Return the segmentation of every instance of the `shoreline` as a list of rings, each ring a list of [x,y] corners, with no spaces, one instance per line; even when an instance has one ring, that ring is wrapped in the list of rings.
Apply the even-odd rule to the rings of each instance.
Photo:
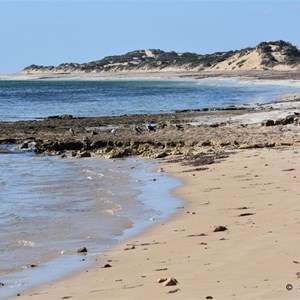
[[[171,297],[175,299],[191,298],[204,299],[251,299],[255,298],[266,299],[297,299],[297,290],[288,292],[285,287],[287,283],[297,285],[297,265],[300,258],[295,247],[291,247],[298,239],[296,233],[298,229],[297,190],[299,180],[300,156],[298,149],[254,149],[250,150],[240,150],[223,161],[209,166],[206,171],[182,172],[190,167],[180,166],[176,163],[165,163],[164,167],[171,175],[184,181],[184,185],[177,189],[174,194],[184,199],[184,207],[169,220],[152,226],[141,233],[120,243],[99,256],[96,265],[62,280],[42,286],[21,294],[22,299],[96,299],[162,299]],[[179,285],[167,287],[157,283],[157,278],[175,277]],[[217,226],[225,226],[228,230],[220,232],[213,232]],[[102,268],[107,263],[111,264],[112,268]]]
[[[15,271],[2,275],[0,282],[4,284],[2,287],[0,283],[0,299],[6,299],[17,294],[48,283],[66,278],[94,265],[96,257],[101,253],[125,240],[142,232],[147,228],[165,220],[176,213],[176,207],[180,205],[180,200],[173,195],[168,191],[181,184],[178,180],[165,175],[163,172],[156,172],[158,161],[136,158],[131,158],[124,161],[110,161],[110,167],[115,170],[123,170],[129,178],[124,192],[122,192],[122,197],[127,197],[128,191],[132,197],[132,203],[128,203],[121,199],[119,199],[120,206],[124,206],[122,210],[116,212],[116,217],[125,218],[132,222],[132,227],[118,227],[120,223],[115,223],[114,231],[108,231],[105,236],[102,233],[103,242],[99,242],[99,236],[92,235],[77,243],[77,248],[68,248],[68,244],[69,240],[65,240],[63,248],[58,249],[59,254],[51,259],[43,260],[36,258],[31,262],[33,267],[28,266],[24,269],[16,269]],[[87,246],[88,252],[78,254],[76,250],[84,247],[82,246]],[[163,206],[157,202],[156,197],[165,199]],[[105,161],[95,158],[93,162],[101,165]],[[90,232],[88,223],[86,226],[86,235]],[[93,163],[89,159],[86,164]],[[103,230],[103,227],[99,227],[98,230]],[[134,207],[128,208],[135,203]],[[79,219],[74,221],[80,223]],[[116,194],[121,193],[117,191]],[[129,207],[125,206],[127,203]]]
[[[284,220],[288,225],[292,224],[292,234],[288,231],[286,237],[281,235],[278,228],[279,222],[274,224],[273,220],[267,218],[269,206],[277,219],[283,218],[282,211],[287,207],[296,207],[297,190],[295,186],[299,176],[299,127],[294,125],[265,127],[251,125],[241,128],[239,119],[234,126],[218,126],[215,132],[212,126],[203,128],[212,139],[219,138],[218,144],[209,143],[198,148],[189,141],[177,155],[189,155],[202,150],[208,153],[220,150],[237,152],[219,164],[208,165],[208,169],[203,171],[182,172],[192,168],[179,166],[175,163],[165,165],[166,171],[184,181],[184,186],[174,193],[185,201],[184,208],[169,220],[154,226],[106,251],[97,261],[97,265],[59,281],[38,287],[21,294],[22,299],[59,299],[68,297],[77,299],[148,299],[170,297],[169,291],[175,299],[198,297],[200,292],[203,299],[207,297],[235,299],[253,299],[253,297],[265,297],[262,299],[296,299],[296,290],[288,294],[284,286],[289,283],[297,286],[297,265],[300,260],[290,247],[283,251],[283,244],[276,253],[273,246],[280,240],[286,240],[291,243],[296,242],[294,234],[297,228],[297,210],[289,212],[290,221]],[[264,194],[263,205],[257,204],[249,206],[244,199],[235,200],[230,198],[231,192],[238,193],[247,199],[257,194]],[[299,104],[294,108],[294,94],[289,98],[285,95],[286,102],[278,102],[278,111],[286,113],[287,109],[299,109]],[[157,278],[175,277],[180,283],[173,287],[166,287],[156,282]],[[267,258],[267,264],[260,258],[265,258],[266,249],[271,249],[274,260],[279,261],[277,269]],[[265,226],[275,226],[277,242],[267,239],[273,232],[272,228],[265,232]],[[243,238],[244,230],[258,227],[254,231],[258,238],[250,233],[250,240]],[[242,130],[248,139],[246,143],[239,142],[235,147],[236,136],[240,136]],[[255,182],[247,186],[230,186],[235,180],[239,176],[242,183]],[[213,233],[214,226],[231,226],[223,233]],[[256,272],[255,266],[250,261],[261,261],[260,273]],[[281,274],[277,279],[270,273],[266,273],[265,268]],[[281,257],[286,252],[292,253],[288,262]],[[250,208],[251,215],[237,216],[245,211],[237,210],[244,207],[247,214]],[[230,206],[221,206],[225,203],[219,201],[219,197],[229,201]],[[285,200],[286,194],[290,197],[287,205],[280,203],[281,199]],[[205,202],[197,203],[199,195],[204,195]],[[191,128],[186,128],[187,140],[191,135]],[[245,264],[253,272],[247,273],[243,268]],[[112,263],[112,268],[101,268],[107,263]],[[263,182],[258,182],[262,174],[266,175]],[[271,115],[272,110],[266,109],[267,117]],[[215,280],[210,276],[215,273],[219,279]],[[190,225],[191,217],[198,221]],[[232,225],[238,231],[232,235]],[[235,254],[229,257],[226,251],[231,251]],[[217,212],[208,209],[212,204]],[[256,112],[252,112],[249,117],[253,119]],[[229,295],[228,289],[236,290]],[[245,111],[237,113],[243,117]],[[249,160],[250,168],[244,162]],[[255,247],[258,240],[261,247]],[[213,224],[211,220],[221,220]],[[160,147],[154,151],[162,152]],[[205,256],[199,258],[199,252]],[[265,174],[265,169],[272,170]],[[228,177],[232,180],[223,182]],[[199,183],[195,187],[193,181]],[[232,110],[227,115],[233,115]],[[212,187],[212,182],[218,184]],[[258,110],[258,114],[265,113]],[[233,135],[231,143],[230,133]],[[210,194],[217,198],[210,198]],[[272,206],[276,206],[274,213]],[[225,243],[225,250],[221,247]],[[274,174],[278,175],[275,181]],[[240,277],[246,280],[243,283]],[[264,165],[260,164],[262,158]],[[227,270],[221,268],[227,266]]]
[[[111,72],[98,72],[100,73],[84,72],[54,73],[48,72],[24,73],[21,72],[13,74],[0,74],[0,80],[8,80],[12,79],[17,80],[36,80],[59,79],[64,79],[69,80],[73,79],[84,80],[98,80],[121,79],[135,79],[139,80],[144,79],[196,79],[217,78],[221,79],[252,80],[277,82],[283,80],[283,81],[292,80],[300,80],[300,71],[298,70],[293,71],[259,70],[245,70],[243,71],[197,71],[199,72],[191,71],[133,71]]]

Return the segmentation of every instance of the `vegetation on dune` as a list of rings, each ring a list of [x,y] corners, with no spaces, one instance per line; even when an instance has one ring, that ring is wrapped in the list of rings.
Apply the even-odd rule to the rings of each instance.
[[[257,51],[261,58],[261,62],[262,68],[272,68],[278,65],[286,65],[290,67],[296,66],[300,64],[300,51],[292,44],[281,40],[272,42],[261,42],[258,46],[253,48],[249,47],[244,49],[224,52],[219,52],[203,55],[189,52],[179,53],[174,51],[166,52],[159,49],[139,50],[132,51],[122,55],[108,56],[102,59],[86,63],[63,63],[56,67],[52,66],[47,66],[31,65],[25,68],[23,72],[69,72],[93,72],[145,70],[152,70],[159,71],[165,69],[172,68],[186,70],[194,69],[195,70],[208,70],[214,67],[217,69],[219,68],[218,64],[225,61],[230,65],[238,57],[236,67],[242,68],[247,61],[244,57],[254,51]],[[276,59],[280,56],[280,60]]]

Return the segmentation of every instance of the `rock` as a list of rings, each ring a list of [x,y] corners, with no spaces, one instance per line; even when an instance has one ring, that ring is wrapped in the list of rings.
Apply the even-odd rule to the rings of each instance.
[[[207,296],[206,299],[213,299],[213,297],[211,296]]]
[[[0,283],[0,287],[3,287],[5,284],[1,282]]]
[[[275,121],[275,125],[286,125],[286,119],[284,118],[280,118]]]
[[[88,151],[84,151],[82,152],[78,152],[76,156],[78,158],[84,158],[91,157],[91,153]]]
[[[295,116],[296,115],[289,115],[284,119],[286,120],[286,124],[292,124],[294,122]]]
[[[87,253],[88,251],[86,247],[83,247],[79,249],[78,248],[77,253]]]
[[[296,125],[300,125],[300,117],[296,117],[295,119],[294,117],[294,124]]]
[[[203,142],[202,141],[201,146],[205,147],[210,146],[212,145],[211,141],[208,140]]]
[[[131,153],[129,149],[125,148],[126,149],[121,148],[117,148],[115,149],[114,149],[108,153],[109,154],[104,157],[109,158],[121,158],[131,155]]]
[[[159,167],[158,172],[164,172],[166,171],[162,168],[160,168]]]
[[[169,155],[168,152],[164,151],[156,154],[155,154],[153,158],[163,158],[168,156]]]
[[[107,263],[107,264],[104,265],[103,268],[109,268],[113,266],[111,265]]]
[[[94,149],[103,148],[107,146],[107,141],[98,140],[93,142],[92,141],[91,148]]]
[[[168,280],[166,279],[168,278],[159,278],[157,281],[157,283],[162,283]]]
[[[225,226],[219,226],[215,228],[214,231],[215,232],[220,232],[228,230]]]
[[[270,126],[274,126],[275,124],[274,120],[268,119],[269,120],[264,120],[261,122],[261,126],[265,126],[266,127]]]
[[[171,277],[173,278],[168,278],[164,283],[163,285],[166,286],[174,286],[178,284],[178,282],[175,278]]]

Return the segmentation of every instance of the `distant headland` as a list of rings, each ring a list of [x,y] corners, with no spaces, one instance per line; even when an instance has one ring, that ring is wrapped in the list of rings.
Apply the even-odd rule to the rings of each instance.
[[[102,59],[85,63],[64,63],[57,66],[42,66],[33,64],[23,69],[20,73],[23,74],[74,74],[86,74],[132,72],[142,73],[147,72],[192,72],[213,71],[217,72],[244,71],[259,71],[263,70],[278,71],[295,71],[300,70],[300,52],[297,47],[286,41],[279,40],[271,42],[263,42],[255,47],[251,47],[238,50],[223,52],[218,52],[211,54],[199,54],[187,52],[180,53],[175,51],[167,52],[158,49],[140,50],[131,51],[123,55],[108,56]]]

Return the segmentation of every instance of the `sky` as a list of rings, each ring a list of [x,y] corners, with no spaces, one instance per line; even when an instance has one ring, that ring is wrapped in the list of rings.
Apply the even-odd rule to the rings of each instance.
[[[0,74],[10,74],[20,71],[30,64],[47,65],[57,65],[61,63],[72,62],[82,63],[97,60],[106,56],[123,54],[132,50],[145,49],[160,49],[165,51],[190,52],[201,54],[232,50],[255,46],[263,41],[285,40],[300,48],[299,22],[300,18],[300,1],[278,0],[253,1],[240,0],[233,1],[221,0],[217,1],[191,0],[93,0],[38,0],[34,1],[20,0],[0,0]]]

